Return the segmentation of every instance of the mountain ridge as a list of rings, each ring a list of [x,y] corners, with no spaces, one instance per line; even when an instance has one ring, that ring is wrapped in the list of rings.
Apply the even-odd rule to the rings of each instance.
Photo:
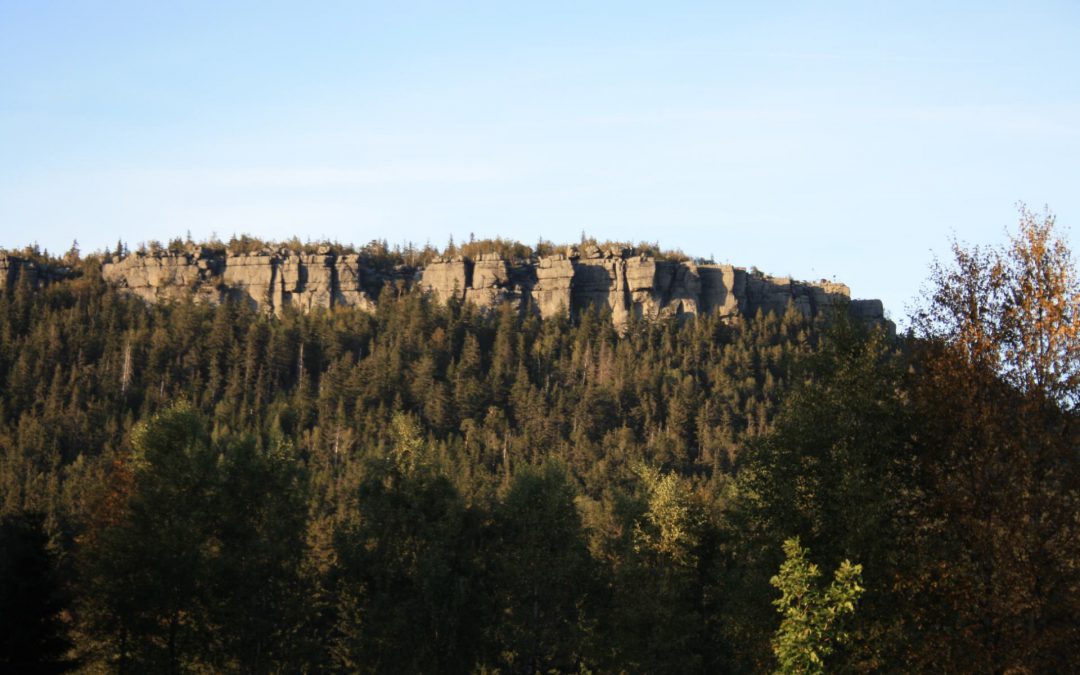
[[[767,275],[752,268],[657,255],[651,250],[588,243],[538,255],[510,255],[496,250],[469,255],[456,254],[429,256],[425,264],[410,265],[379,260],[367,253],[343,252],[325,244],[310,250],[266,246],[252,250],[197,245],[103,256],[98,271],[106,282],[150,302],[191,299],[215,304],[230,299],[249,303],[260,310],[279,315],[289,306],[302,311],[343,306],[373,311],[379,294],[387,285],[403,290],[419,288],[444,301],[469,302],[486,311],[505,304],[549,318],[590,308],[609,310],[616,327],[623,328],[633,319],[649,320],[705,314],[752,317],[758,312],[783,314],[790,304],[805,317],[819,317],[841,306],[853,317],[894,331],[879,299],[852,299],[848,286],[827,280],[805,281]],[[14,284],[22,275],[35,287],[71,276],[70,269],[0,252],[0,288]]]

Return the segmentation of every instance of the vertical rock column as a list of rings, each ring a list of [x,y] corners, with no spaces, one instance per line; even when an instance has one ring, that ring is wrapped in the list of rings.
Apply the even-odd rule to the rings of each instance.
[[[275,310],[279,315],[285,306],[293,306],[305,312],[318,308],[331,308],[334,291],[334,256],[329,254],[292,254],[284,258],[280,264],[280,289],[274,303]]]
[[[505,302],[520,298],[514,293],[510,279],[508,263],[497,253],[484,253],[473,265],[470,285],[466,291],[465,299],[475,304],[481,309],[490,310]]]
[[[532,291],[532,298],[542,318],[549,318],[570,312],[572,308],[572,289],[574,277],[574,267],[572,261],[562,254],[540,258],[536,271],[537,282]]]
[[[456,256],[448,260],[437,258],[424,269],[421,280],[421,287],[425,290],[431,292],[442,302],[447,302],[452,298],[464,300],[472,279],[472,262],[461,256]]]
[[[628,298],[628,313],[638,318],[655,319],[659,315],[673,275],[669,267],[660,265],[651,257],[641,256],[624,261],[625,275]]]
[[[676,264],[670,290],[665,300],[665,305],[662,309],[661,316],[672,316],[695,315],[700,312],[699,302],[701,295],[701,280],[699,276],[697,266],[691,262],[681,262]]]
[[[274,286],[277,276],[278,260],[268,255],[245,255],[228,255],[223,274],[223,280],[228,296],[234,299],[248,302],[262,311],[273,311],[281,301],[280,291]]]
[[[374,311],[375,305],[371,298],[364,289],[364,277],[360,256],[356,254],[339,255],[335,260],[334,277],[334,289],[333,304],[359,308],[369,311]]]
[[[17,270],[18,260],[1,253],[0,254],[0,291],[11,285],[14,281]]]
[[[746,275],[744,270],[728,265],[699,265],[698,270],[701,282],[700,308],[703,313],[716,313],[725,317],[732,317],[740,312],[740,302],[745,302]]]

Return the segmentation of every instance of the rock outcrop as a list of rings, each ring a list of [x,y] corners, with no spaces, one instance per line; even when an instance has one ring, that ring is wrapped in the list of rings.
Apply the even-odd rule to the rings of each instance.
[[[658,260],[623,249],[603,251],[594,246],[581,251],[574,248],[532,261],[505,261],[490,253],[475,262],[463,257],[437,260],[422,271],[421,286],[443,301],[453,298],[474,303],[486,311],[506,302],[525,302],[542,317],[578,312],[587,308],[609,309],[614,323],[622,328],[633,318],[652,319],[703,314],[754,316],[759,312],[783,314],[790,305],[805,316],[813,317],[843,305],[852,316],[873,323],[886,324],[883,308],[879,300],[851,300],[847,286],[829,281],[804,282],[785,277],[773,277],[729,265],[698,264],[688,261]]]
[[[279,314],[290,306],[302,311],[339,306],[359,307],[370,310],[374,308],[374,298],[385,282],[393,280],[394,274],[379,273],[367,266],[358,254],[338,255],[331,253],[303,254],[287,251],[263,251],[239,254],[223,253],[193,248],[181,253],[135,254],[102,265],[103,279],[150,302],[181,299],[187,297],[214,303],[229,299],[248,303],[259,309]],[[411,280],[414,273],[410,270],[400,274]]]
[[[458,256],[448,259],[437,258],[425,268],[421,281],[421,289],[430,292],[442,302],[448,302],[452,299],[464,300],[467,292],[471,285],[471,281],[474,265],[472,261],[462,257]]]
[[[536,282],[532,289],[527,289],[541,315],[546,318],[557,314],[571,311],[573,307],[572,291],[575,268],[572,262],[564,255],[559,255],[540,258],[535,268]]]
[[[137,253],[102,265],[104,279],[151,302],[188,298],[215,303],[231,298],[278,315],[290,306],[302,311],[341,306],[372,310],[380,290],[389,283],[403,289],[417,286],[442,302],[469,302],[486,311],[507,304],[548,317],[573,314],[590,307],[609,311],[614,323],[621,328],[633,320],[713,314],[727,317],[786,312],[790,305],[807,317],[819,316],[834,307],[845,307],[850,315],[866,322],[888,325],[880,300],[851,300],[848,287],[828,281],[808,282],[772,276],[729,265],[658,259],[623,248],[570,247],[556,254],[530,259],[508,260],[493,252],[474,259],[461,256],[438,258],[419,270],[402,266],[380,270],[361,254],[337,254],[326,248],[312,254],[270,249],[235,254],[192,246],[181,252]],[[10,284],[20,270],[35,269],[9,257],[0,257],[0,285]]]
[[[71,273],[69,269],[65,267],[42,265],[28,259],[0,251],[0,290],[15,286],[18,282],[26,283],[32,288],[37,289],[51,282],[68,278]]]

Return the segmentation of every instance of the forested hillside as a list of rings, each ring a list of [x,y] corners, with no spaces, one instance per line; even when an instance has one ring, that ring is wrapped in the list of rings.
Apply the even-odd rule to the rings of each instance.
[[[272,316],[241,303],[147,303],[109,287],[98,274],[74,274],[38,289],[15,282],[0,298],[0,672],[641,672],[1080,672],[1080,296],[1075,267],[1050,218],[1025,213],[1010,248],[964,248],[931,270],[926,299],[909,335],[899,339],[839,312],[809,319],[792,305],[785,314],[632,320],[622,334],[598,311],[543,320],[505,305],[492,312],[414,290],[384,288],[372,313],[348,307]],[[101,259],[67,256],[69,267],[92,269]]]

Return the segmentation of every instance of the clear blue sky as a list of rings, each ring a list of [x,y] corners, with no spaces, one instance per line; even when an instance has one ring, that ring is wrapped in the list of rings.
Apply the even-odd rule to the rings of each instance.
[[[933,253],[946,254],[950,233],[970,242],[997,243],[1016,219],[1015,202],[1050,206],[1080,252],[1080,2],[1057,2],[553,2],[147,2],[0,0],[0,246],[14,248],[35,241],[52,251],[66,250],[76,238],[85,250],[176,236],[245,233],[266,237],[445,244],[449,235],[577,241],[582,231],[599,238],[658,241],[664,246],[799,278],[835,278],[849,284],[857,297],[881,297],[897,320],[920,287]]]

